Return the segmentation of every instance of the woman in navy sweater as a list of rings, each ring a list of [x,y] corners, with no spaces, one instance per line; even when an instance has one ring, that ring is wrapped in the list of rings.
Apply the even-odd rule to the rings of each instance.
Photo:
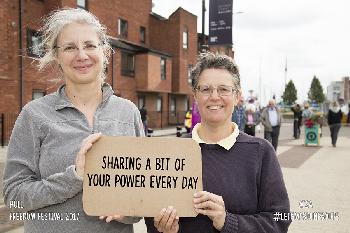
[[[194,194],[193,204],[194,210],[198,213],[197,217],[189,218],[179,218],[176,213],[176,206],[163,209],[155,218],[146,218],[148,233],[164,232],[169,233],[193,233],[197,232],[204,233],[210,232],[255,233],[280,233],[288,231],[290,220],[278,221],[275,217],[275,213],[289,213],[290,208],[289,201],[281,170],[273,147],[265,140],[250,136],[240,131],[235,123],[230,121],[233,110],[241,96],[239,70],[231,57],[209,53],[201,56],[195,68],[192,72],[193,84],[193,92],[201,117],[201,122],[194,127],[191,137],[200,144],[202,155],[203,181],[203,191]]]

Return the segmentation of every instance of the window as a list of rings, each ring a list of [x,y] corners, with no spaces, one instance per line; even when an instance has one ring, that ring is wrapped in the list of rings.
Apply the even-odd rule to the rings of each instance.
[[[171,96],[170,101],[170,111],[171,113],[175,113],[176,111],[176,98],[173,96]]]
[[[162,57],[160,61],[161,69],[161,80],[166,80],[166,58],[164,58]]]
[[[122,75],[131,76],[133,77],[135,74],[135,58],[134,54],[125,52],[122,52],[121,55],[121,60],[122,64],[121,71]]]
[[[138,108],[140,109],[145,106],[145,96],[139,96],[138,99]]]
[[[162,110],[162,98],[160,97],[158,97],[156,103],[156,110],[157,112],[161,112]]]
[[[123,38],[127,38],[128,36],[128,23],[127,21],[123,19],[119,19],[118,24],[118,35]]]
[[[186,49],[188,48],[188,31],[186,27],[185,30],[183,32],[183,48]]]
[[[86,9],[86,0],[77,0],[77,8]]]
[[[190,102],[189,104],[190,101],[187,95],[185,98],[184,104],[184,108],[186,112],[187,111],[191,108],[189,108]]]
[[[38,57],[42,56],[44,52],[43,48],[40,46],[42,41],[41,35],[40,33],[36,31],[31,29],[27,29],[27,52],[29,56],[33,56]]]
[[[45,96],[46,92],[45,94],[45,91],[41,90],[33,90],[32,95],[32,100],[34,100],[42,97]]]
[[[146,28],[142,26],[140,28],[140,41],[141,43],[145,43],[146,39]]]
[[[193,65],[189,65],[188,68],[188,83],[191,87],[192,83],[192,79],[191,74],[193,67]]]

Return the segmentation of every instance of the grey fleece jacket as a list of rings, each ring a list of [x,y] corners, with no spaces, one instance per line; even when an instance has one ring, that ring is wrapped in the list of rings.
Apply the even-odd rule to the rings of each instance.
[[[144,136],[141,118],[137,107],[130,101],[114,96],[112,90],[108,84],[104,84],[102,88],[103,92],[103,100],[95,112],[93,127],[90,127],[85,116],[71,104],[65,94],[65,86],[60,87],[57,92],[31,102],[25,106],[16,121],[10,140],[4,176],[4,196],[5,202],[9,207],[11,201],[18,201],[25,209],[10,209],[15,212],[30,213],[30,220],[26,220],[24,226],[25,232],[51,232],[87,232],[104,232],[133,233],[132,223],[137,222],[140,218],[128,217],[126,224],[115,221],[111,223],[106,223],[93,216],[88,216],[84,213],[82,203],[82,179],[76,174],[74,165],[76,156],[82,140],[92,133],[100,132],[104,135],[115,136]]]
[[[260,119],[264,127],[264,131],[267,132],[272,132],[272,126],[269,117],[268,108],[270,107],[267,107],[262,111]],[[275,108],[277,112],[278,121],[278,125],[281,126],[281,115],[280,111],[276,106]]]

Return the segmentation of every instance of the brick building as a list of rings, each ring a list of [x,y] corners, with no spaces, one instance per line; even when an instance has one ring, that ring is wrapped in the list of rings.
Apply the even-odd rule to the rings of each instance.
[[[62,82],[54,70],[37,71],[35,59],[42,51],[36,47],[40,38],[38,31],[42,17],[51,11],[63,7],[84,8],[97,16],[103,24],[107,26],[111,44],[115,52],[111,57],[106,80],[120,96],[132,100],[139,108],[144,104],[148,112],[150,127],[163,127],[169,125],[183,123],[185,112],[191,106],[192,100],[189,75],[189,71],[196,62],[197,48],[197,16],[179,7],[168,19],[166,19],[152,12],[152,0],[105,0],[101,1],[93,0],[23,0],[19,1],[4,0],[0,2],[0,96],[0,112],[8,116],[13,114],[3,127],[7,128],[7,139],[17,115],[20,111],[21,107],[33,99],[55,91]]]

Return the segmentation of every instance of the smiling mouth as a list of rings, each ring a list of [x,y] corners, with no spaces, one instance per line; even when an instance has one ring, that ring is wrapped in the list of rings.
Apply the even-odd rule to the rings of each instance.
[[[207,106],[207,109],[212,110],[218,110],[223,108],[223,105],[213,105],[211,106]]]
[[[94,64],[87,64],[89,65],[84,65],[76,66],[73,68],[79,71],[83,71],[82,72],[89,70],[93,65]]]

